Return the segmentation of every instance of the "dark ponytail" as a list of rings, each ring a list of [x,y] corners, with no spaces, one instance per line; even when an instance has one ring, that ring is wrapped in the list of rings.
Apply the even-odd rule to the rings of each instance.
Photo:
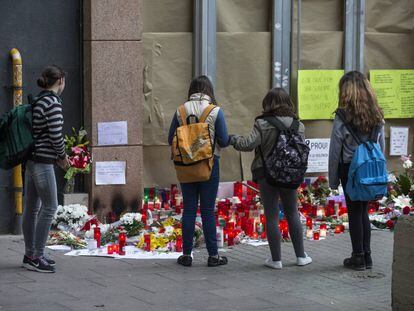
[[[43,71],[40,78],[38,78],[37,82],[38,86],[42,88],[47,89],[53,86],[59,79],[64,78],[66,74],[65,73],[61,68],[55,65],[51,65],[51,66],[46,67]]]

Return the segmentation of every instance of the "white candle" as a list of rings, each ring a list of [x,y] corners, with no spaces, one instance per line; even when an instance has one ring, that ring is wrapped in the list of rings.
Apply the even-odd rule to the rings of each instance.
[[[306,238],[309,239],[313,239],[313,229],[307,229],[306,234]]]
[[[325,229],[320,229],[320,237],[326,238],[327,234],[327,230]]]

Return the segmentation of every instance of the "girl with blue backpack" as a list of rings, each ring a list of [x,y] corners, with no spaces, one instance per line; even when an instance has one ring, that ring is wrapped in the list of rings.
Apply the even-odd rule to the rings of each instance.
[[[339,104],[333,124],[329,156],[329,184],[332,189],[337,189],[340,183],[343,187],[348,211],[349,225],[352,247],[352,256],[343,260],[344,267],[356,270],[371,269],[373,265],[370,246],[371,234],[371,226],[368,214],[368,201],[382,198],[386,193],[387,178],[386,161],[384,155],[385,142],[384,129],[384,115],[378,104],[374,91],[366,77],[358,71],[351,71],[342,77],[339,84]]]

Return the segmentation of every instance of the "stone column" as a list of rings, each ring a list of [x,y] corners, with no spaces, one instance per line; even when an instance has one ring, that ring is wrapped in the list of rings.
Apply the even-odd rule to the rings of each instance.
[[[86,184],[90,197],[90,208],[102,218],[111,210],[119,214],[126,210],[135,210],[140,205],[142,194],[142,128],[143,96],[143,73],[142,22],[141,17],[142,5],[140,0],[84,0],[84,107],[85,126],[91,140],[91,147],[94,163],[98,161],[126,161],[126,185],[108,186],[95,186],[95,163]],[[128,146],[98,146],[97,123],[112,121],[128,121]]]
[[[393,263],[392,268],[392,310],[397,311],[405,311],[414,310],[414,268],[413,270],[414,244],[412,240],[414,233],[414,216],[404,216],[399,218],[395,226],[394,241]]]

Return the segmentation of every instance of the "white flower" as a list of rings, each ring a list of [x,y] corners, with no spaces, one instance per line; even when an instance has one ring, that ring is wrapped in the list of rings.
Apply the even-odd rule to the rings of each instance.
[[[396,176],[392,173],[388,174],[388,182],[393,183],[395,183],[397,180]]]
[[[411,169],[413,164],[411,160],[408,159],[404,161],[403,164],[403,168],[406,169]]]
[[[401,195],[403,196],[398,196],[398,197],[393,199],[395,207],[402,208],[404,208],[406,206],[411,206],[411,198],[407,196]]]
[[[142,214],[138,213],[126,213],[120,218],[120,222],[125,225],[131,225],[135,222],[140,222],[142,218]]]
[[[171,226],[166,226],[165,229],[165,235],[168,236],[172,235],[174,231],[174,228]]]

